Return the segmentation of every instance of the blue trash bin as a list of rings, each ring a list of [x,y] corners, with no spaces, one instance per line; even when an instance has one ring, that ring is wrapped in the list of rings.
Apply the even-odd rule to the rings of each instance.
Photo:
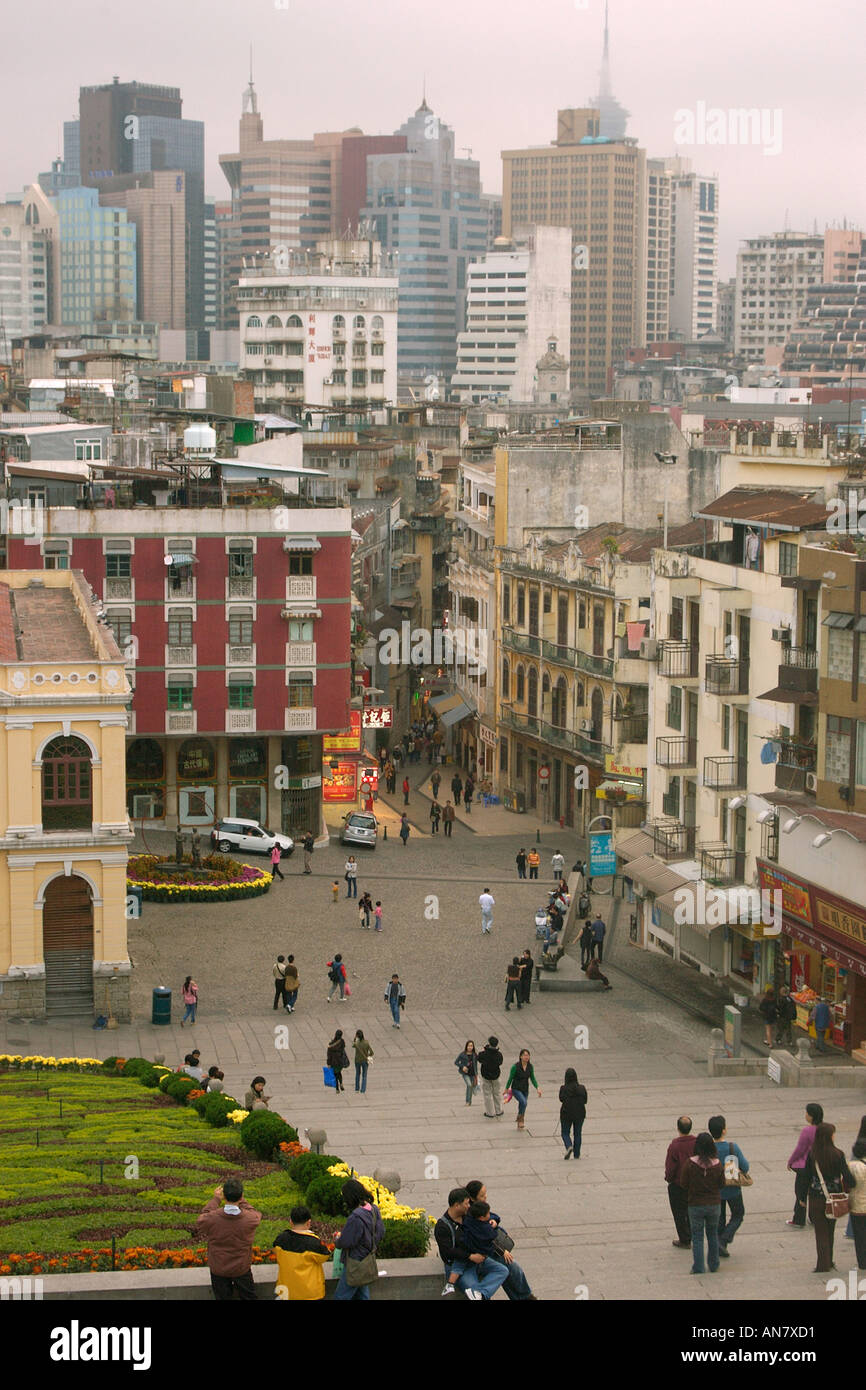
[[[171,989],[164,987],[154,987],[152,994],[152,1024],[158,1026],[170,1025],[171,1021],[171,1007],[172,993]]]

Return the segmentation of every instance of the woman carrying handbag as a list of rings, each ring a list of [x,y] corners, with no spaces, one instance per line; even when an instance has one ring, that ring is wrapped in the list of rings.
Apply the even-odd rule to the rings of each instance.
[[[835,1126],[823,1121],[816,1129],[815,1139],[804,1169],[804,1182],[808,1179],[808,1214],[815,1231],[817,1262],[814,1272],[826,1272],[835,1268],[833,1261],[833,1250],[836,1219],[848,1215],[849,1205],[846,1192],[855,1185],[843,1152],[834,1145]]]
[[[342,1197],[350,1214],[343,1228],[335,1237],[335,1247],[343,1252],[344,1264],[337,1288],[333,1296],[334,1301],[369,1300],[371,1285],[377,1282],[379,1276],[375,1253],[384,1235],[384,1225],[378,1208],[373,1202],[371,1194],[356,1179],[350,1179],[341,1188]]]
[[[187,976],[182,987],[182,998],[185,1008],[181,1023],[181,1028],[188,1021],[194,1024],[196,1020],[196,1012],[198,1000],[198,987],[191,976]]]

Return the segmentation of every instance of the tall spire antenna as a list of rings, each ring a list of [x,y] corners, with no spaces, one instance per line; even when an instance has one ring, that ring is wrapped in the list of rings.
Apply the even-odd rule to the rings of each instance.
[[[253,80],[253,47],[250,43],[249,56],[249,84],[243,96],[242,109],[243,114],[258,114],[257,101]]]

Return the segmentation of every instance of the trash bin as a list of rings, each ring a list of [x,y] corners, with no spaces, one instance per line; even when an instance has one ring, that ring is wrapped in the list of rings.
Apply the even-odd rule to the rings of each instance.
[[[171,1024],[171,1007],[172,991],[165,987],[154,987],[152,994],[152,1024],[158,1026]]]
[[[127,884],[127,890],[126,894],[127,902],[127,917],[136,920],[140,919],[142,915],[143,889],[141,886],[133,884]]]

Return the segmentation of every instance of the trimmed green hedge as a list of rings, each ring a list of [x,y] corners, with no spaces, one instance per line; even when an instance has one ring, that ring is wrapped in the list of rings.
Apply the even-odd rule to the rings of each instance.
[[[263,1161],[271,1161],[280,1143],[297,1142],[299,1133],[277,1114],[264,1111],[251,1111],[240,1125],[240,1133],[241,1143]]]
[[[327,1215],[338,1216],[346,1216],[346,1205],[342,1196],[342,1189],[347,1179],[328,1174],[322,1174],[311,1181],[305,1190],[305,1198],[309,1206]]]
[[[328,1168],[341,1162],[341,1160],[331,1155],[323,1155],[310,1152],[293,1157],[288,1163],[287,1170],[292,1181],[304,1191],[316,1177],[327,1175]]]

